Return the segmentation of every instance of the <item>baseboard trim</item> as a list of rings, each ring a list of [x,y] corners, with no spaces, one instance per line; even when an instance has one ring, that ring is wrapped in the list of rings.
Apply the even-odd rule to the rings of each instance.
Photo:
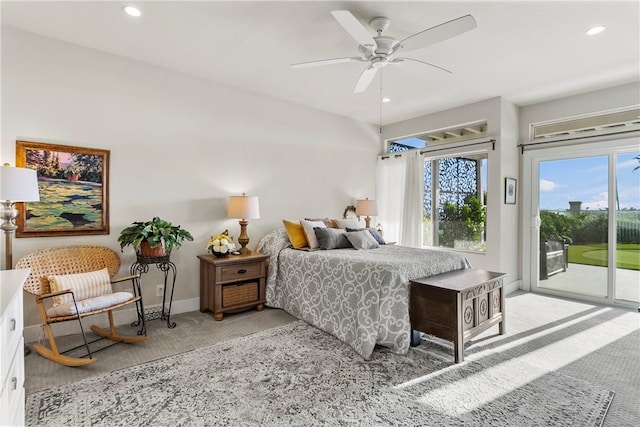
[[[171,314],[172,316],[177,314],[199,310],[199,298],[193,298],[184,300],[174,301],[172,305]],[[117,326],[121,326],[128,325],[137,319],[137,314],[135,308],[128,308],[114,311],[114,321]],[[69,321],[51,325],[55,337],[76,334],[81,331],[77,322]],[[40,342],[46,339],[44,333],[42,325],[36,325],[24,326],[24,339],[26,343]],[[95,324],[104,328],[108,328],[108,318],[106,314],[84,317],[83,322],[84,329],[89,331],[88,326]],[[159,309],[162,304],[158,304],[149,307],[145,307],[145,312],[155,309]]]
[[[505,295],[508,295],[521,289],[522,289],[522,280],[517,280],[502,286],[504,287]]]

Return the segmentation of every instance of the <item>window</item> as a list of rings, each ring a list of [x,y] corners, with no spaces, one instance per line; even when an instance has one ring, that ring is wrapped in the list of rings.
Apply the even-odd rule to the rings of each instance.
[[[636,107],[631,109],[606,113],[601,113],[581,117],[565,119],[549,122],[530,124],[530,141],[542,140],[546,138],[569,137],[575,138],[582,137],[595,136],[599,134],[610,134],[621,133],[629,131],[637,130],[640,124],[640,109]]]
[[[426,158],[424,172],[423,233],[423,246],[432,246],[484,252],[486,248],[486,211],[487,153],[469,155],[460,155],[435,159]]]
[[[487,140],[480,142],[474,141],[486,136],[486,121],[428,132],[411,137],[388,141],[388,152],[394,153],[423,149],[420,153],[424,156],[424,184],[422,236],[422,246],[430,246],[482,252],[486,252],[486,237],[487,211],[486,206],[488,167],[488,148],[477,148]],[[469,143],[450,146],[446,144],[464,141]],[[456,153],[446,156],[442,155],[443,149],[448,153]]]
[[[419,148],[438,146],[455,142],[465,141],[486,136],[486,122],[481,122],[472,124],[423,133],[412,137],[389,141],[388,146],[388,153],[399,152]]]
[[[389,142],[389,152],[401,152],[417,148],[424,148],[426,145],[426,141],[422,140],[418,138],[409,138],[401,140]]]

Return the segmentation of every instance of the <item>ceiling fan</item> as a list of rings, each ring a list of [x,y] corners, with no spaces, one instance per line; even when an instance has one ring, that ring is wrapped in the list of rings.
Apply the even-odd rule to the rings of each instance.
[[[373,36],[350,11],[342,10],[337,10],[331,12],[340,25],[358,42],[358,56],[328,59],[292,64],[292,67],[297,68],[336,64],[355,61],[369,64],[359,77],[354,89],[354,93],[363,92],[369,85],[375,76],[378,69],[390,64],[397,64],[406,61],[412,61],[433,67],[451,73],[449,70],[421,60],[400,56],[399,54],[423,48],[429,45],[451,38],[477,27],[476,20],[470,15],[466,15],[424,30],[399,41],[392,37],[382,35],[383,31],[389,26],[390,20],[385,17],[375,17],[368,23],[376,32],[378,36]]]

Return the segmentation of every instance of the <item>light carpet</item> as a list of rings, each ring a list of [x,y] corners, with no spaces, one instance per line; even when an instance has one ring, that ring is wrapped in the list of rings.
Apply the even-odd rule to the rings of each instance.
[[[403,357],[382,349],[376,350],[371,360],[365,361],[350,348],[331,336],[300,321],[199,349],[30,394],[26,398],[26,424],[30,426],[127,426],[150,425],[173,426],[312,426],[317,425],[356,426],[600,426],[614,393],[557,372],[530,375],[533,367],[514,359],[501,361],[492,356],[490,360],[469,361],[456,365],[428,346],[413,348]],[[498,362],[508,362],[510,375],[493,369]]]

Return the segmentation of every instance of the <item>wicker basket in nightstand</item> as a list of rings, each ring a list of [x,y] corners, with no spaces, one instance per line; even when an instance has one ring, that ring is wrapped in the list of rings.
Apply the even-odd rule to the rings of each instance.
[[[259,284],[257,281],[248,283],[227,285],[222,287],[222,307],[234,307],[242,304],[256,302],[259,298]]]
[[[242,255],[220,258],[208,255],[198,255],[200,262],[200,311],[204,312],[208,310],[214,313],[214,320],[222,320],[225,313],[234,313],[256,307],[259,312],[264,308],[265,296],[265,282],[268,256],[259,254]]]

